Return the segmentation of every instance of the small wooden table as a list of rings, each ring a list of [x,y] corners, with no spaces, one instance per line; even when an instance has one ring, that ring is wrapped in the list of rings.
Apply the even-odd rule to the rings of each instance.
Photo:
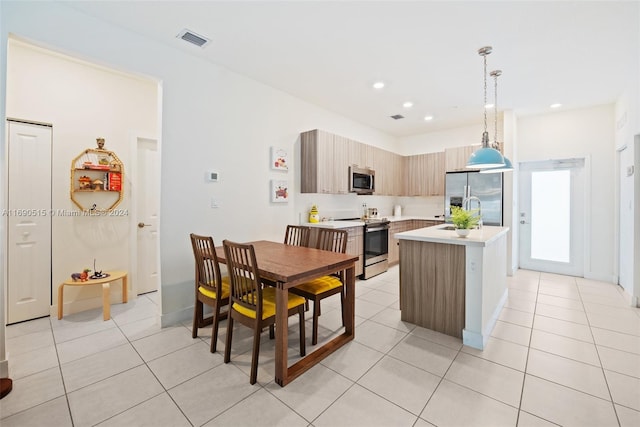
[[[114,281],[121,280],[122,282],[122,302],[127,304],[128,296],[127,271],[110,271],[108,272],[104,272],[109,275],[109,277],[97,279],[89,279],[86,281],[78,281],[68,280],[59,285],[58,290],[58,319],[63,318],[63,292],[64,286],[79,286],[102,285],[103,291],[103,318],[105,321],[110,319],[110,283]]]
[[[355,329],[355,266],[358,256],[344,254],[268,241],[249,242],[254,246],[260,276],[276,284],[276,325],[288,325],[287,302],[289,288],[327,274],[346,269],[345,286],[345,331],[292,365],[288,367],[288,328],[276,326],[275,381],[279,386],[284,386],[315,365],[342,346],[354,339]],[[215,247],[219,262],[227,264],[223,247]]]

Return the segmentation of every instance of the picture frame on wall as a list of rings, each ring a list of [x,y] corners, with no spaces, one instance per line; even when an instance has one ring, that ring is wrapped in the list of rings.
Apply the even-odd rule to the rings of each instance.
[[[271,147],[271,168],[274,170],[288,171],[289,158],[287,150],[283,148],[273,146],[275,147]]]
[[[287,203],[289,198],[288,185],[288,180],[277,180],[273,179],[275,180],[271,180],[271,202],[276,203]]]

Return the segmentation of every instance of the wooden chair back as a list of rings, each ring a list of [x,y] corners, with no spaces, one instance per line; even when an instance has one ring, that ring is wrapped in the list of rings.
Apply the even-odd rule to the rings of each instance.
[[[213,238],[209,236],[201,236],[192,233],[190,235],[195,261],[195,278],[196,292],[198,292],[198,288],[201,287],[214,292],[218,295],[222,295],[222,282],[219,264],[215,249]]]
[[[306,247],[309,245],[310,233],[310,228],[306,226],[292,225],[287,225],[285,236],[284,243],[289,245],[302,246]]]
[[[230,280],[230,294],[231,304],[237,304],[248,309],[256,312],[257,319],[261,319],[262,313],[262,289],[260,281],[254,247],[250,244],[243,244],[224,240],[223,244],[226,260],[227,270]]]
[[[341,253],[345,253],[346,251],[348,236],[348,232],[345,230],[337,229],[321,228],[319,231],[316,247],[318,249]]]

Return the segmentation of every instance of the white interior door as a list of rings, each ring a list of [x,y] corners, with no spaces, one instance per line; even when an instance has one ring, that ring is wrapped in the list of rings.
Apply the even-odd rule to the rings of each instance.
[[[8,149],[7,227],[8,231],[7,258],[7,322],[13,323],[49,315],[51,302],[51,170],[52,128],[48,126],[8,121],[9,138]]]
[[[520,250],[520,267],[527,269],[584,277],[584,182],[584,159],[571,159],[569,160],[560,160],[520,163],[520,215],[519,220]]]
[[[141,294],[156,291],[159,285],[159,221],[160,159],[157,140],[138,137],[137,142],[137,176],[136,191],[137,255],[137,280],[136,293]]]

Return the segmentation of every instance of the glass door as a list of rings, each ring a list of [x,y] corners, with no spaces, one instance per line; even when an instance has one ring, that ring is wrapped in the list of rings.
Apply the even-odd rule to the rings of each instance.
[[[583,257],[584,249],[584,186],[583,181],[584,159],[570,159],[539,162],[528,162],[520,164],[520,214],[519,218],[520,246],[520,268],[582,277],[584,273]]]

